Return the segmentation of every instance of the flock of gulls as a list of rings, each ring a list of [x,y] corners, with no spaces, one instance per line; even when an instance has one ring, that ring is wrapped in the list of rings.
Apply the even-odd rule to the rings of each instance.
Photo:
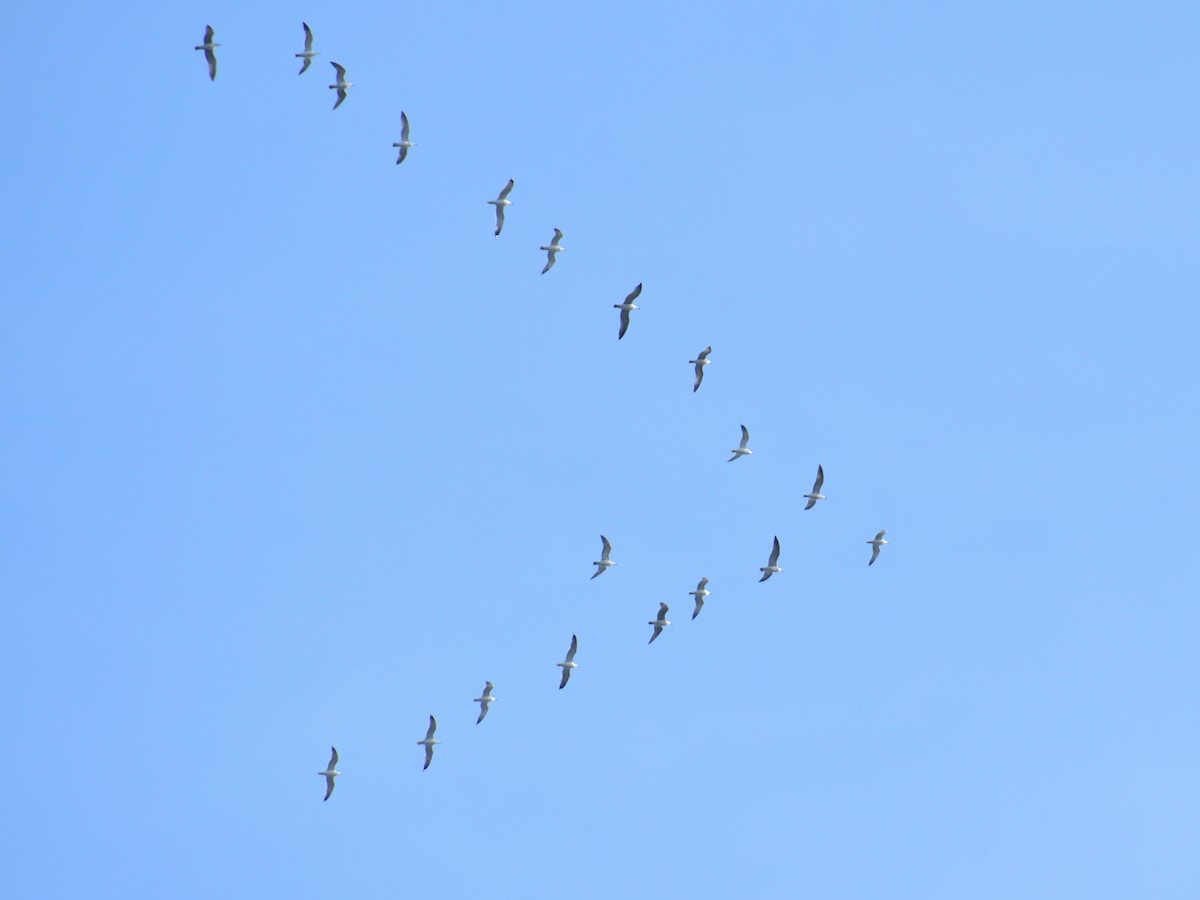
[[[485,201],[495,208],[495,237],[501,234],[515,181],[511,177],[494,200]],[[620,310],[618,339],[622,339],[628,331],[631,313],[639,309],[634,301],[642,294],[643,286],[640,282],[615,308]],[[204,51],[210,79],[215,80],[217,72],[216,48],[222,45],[214,41],[214,30],[210,24],[205,30],[203,43],[194,48]],[[567,686],[573,670],[579,667],[575,660],[579,645],[577,634],[573,635],[564,660],[554,664],[561,669],[560,690]],[[435,738],[438,720],[431,714],[425,737],[415,742],[424,749],[424,769],[428,769],[433,759],[435,745],[442,743]],[[303,61],[298,74],[303,75],[319,52],[313,49],[314,39],[312,29],[303,22],[304,50],[294,55]],[[345,67],[332,61],[337,80],[328,88],[337,92],[334,111],[343,103],[353,83],[347,80]],[[401,110],[401,140],[391,145],[398,150],[397,165],[403,163],[414,144],[410,139],[410,125],[407,115]],[[781,548],[779,538],[775,535],[766,566],[760,567],[760,584],[783,570],[778,564]],[[555,265],[558,253],[564,250],[562,244],[563,232],[555,227],[553,238],[539,249],[547,253],[547,260],[541,274],[545,274]],[[708,346],[698,353],[696,358],[688,361],[694,368],[693,394],[700,389],[713,347]],[[590,579],[595,579],[617,564],[612,559],[612,544],[606,536],[601,535],[601,558],[592,563],[597,567]],[[667,618],[670,606],[661,601],[655,618],[647,622],[653,630],[648,643],[653,643],[671,623]],[[325,801],[333,794],[339,759],[338,751],[334,746],[327,767],[317,774],[326,779]],[[802,495],[808,501],[805,510],[812,510],[819,501],[827,499],[822,492],[824,481],[823,465],[819,465],[811,493]],[[709,579],[705,576],[689,594],[694,600],[693,620],[698,616],[711,593],[708,589]],[[487,681],[479,697],[472,699],[481,706],[476,724],[482,723],[495,699],[493,682]],[[730,462],[752,455],[749,429],[742,423],[740,444],[731,450]],[[882,547],[888,543],[885,529],[866,542],[873,548],[867,565],[873,565],[878,558]]]

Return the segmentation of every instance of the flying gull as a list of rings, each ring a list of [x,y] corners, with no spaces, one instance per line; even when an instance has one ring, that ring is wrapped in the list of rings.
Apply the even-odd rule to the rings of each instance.
[[[633,302],[642,292],[643,285],[640,282],[635,288],[625,299],[623,303],[619,304],[614,304],[614,308],[621,309],[620,318],[619,340],[624,337],[629,325],[631,311],[639,309]]]
[[[404,111],[401,114],[402,125],[401,130],[401,141],[393,143],[393,147],[399,150],[398,157],[395,163],[398,165],[406,159],[409,149],[416,145],[409,140],[410,128],[409,122]]]
[[[432,738],[435,732],[437,727],[436,719],[430,714],[430,722],[426,736],[423,740],[417,741],[416,743],[425,747],[425,760],[423,769],[427,769],[429,766],[433,757],[433,746],[442,742]]]
[[[510,206],[512,201],[506,199],[513,188],[515,179],[510,178],[496,200],[490,200],[486,202],[496,207],[496,224],[495,235],[499,236],[504,225],[505,213],[505,207]]]
[[[488,713],[489,709],[489,704],[496,699],[491,693],[494,686],[492,682],[487,681],[482,696],[478,698],[474,698],[474,702],[479,702],[481,705],[481,711],[477,720],[478,725]]]
[[[689,592],[695,598],[696,606],[692,618],[696,619],[704,604],[705,598],[712,593],[707,589],[709,578],[705,577],[700,580],[695,591]]]
[[[704,367],[711,363],[707,358],[713,349],[709,346],[698,354],[697,358],[688,362],[695,365],[695,379],[693,391],[697,391],[704,377]]]
[[[337,80],[335,84],[329,86],[329,89],[336,89],[338,98],[332,109],[335,110],[342,104],[346,97],[348,89],[352,87],[352,83],[347,81],[345,77],[345,68],[336,62],[330,62],[337,72]]]
[[[760,571],[764,573],[760,579],[760,583],[770,578],[772,574],[783,571],[777,564],[780,553],[780,543],[777,535],[774,539],[773,548],[769,558],[768,565],[764,567],[760,567]]]
[[[579,666],[574,661],[578,646],[577,636],[573,635],[569,650],[563,662],[555,663],[563,669],[561,681],[559,687],[560,690],[565,687],[570,677],[571,671]]]
[[[868,565],[873,564],[878,557],[882,546],[890,543],[883,538],[887,531],[886,529],[878,532],[874,539],[867,541],[873,548],[872,555]]]
[[[601,535],[602,543],[602,551],[601,560],[592,563],[597,566],[597,570],[589,580],[596,578],[610,567],[617,564],[610,559],[612,547],[608,539],[603,535]]]
[[[326,770],[316,773],[325,777],[327,785],[327,788],[324,800],[327,801],[334,790],[335,783],[334,778],[342,773],[336,770],[339,757],[335,746],[333,747],[331,757],[327,766]]]
[[[313,50],[313,33],[307,24],[302,22],[303,29],[305,34],[304,51],[293,56],[303,59],[302,67],[298,74],[302,75],[310,66],[312,60],[315,56],[320,55],[319,52]]]
[[[818,500],[827,499],[821,492],[824,479],[823,466],[819,464],[817,475],[813,487],[812,492],[802,496],[808,499],[808,504],[803,508],[806,510],[813,508]]]
[[[659,610],[656,619],[646,623],[654,626],[654,631],[648,643],[653,643],[656,638],[661,634],[664,628],[672,623],[666,619],[666,615],[669,610],[668,604],[660,602]]]
[[[548,252],[548,261],[540,274],[544,274],[556,263],[556,255],[564,249],[560,244],[563,234],[560,229],[555,228],[553,238],[549,246],[541,246],[540,249]]]
[[[730,451],[734,454],[728,461],[733,461],[745,455],[753,455],[753,451],[748,449],[748,445],[750,438],[748,430],[743,423],[741,426],[742,437],[739,447]]]
[[[204,41],[201,45],[195,46],[194,50],[204,50],[210,76],[210,80],[215,80],[217,72],[217,61],[214,50],[222,45],[213,41],[214,35],[214,30],[211,25],[207,25],[205,30]]]

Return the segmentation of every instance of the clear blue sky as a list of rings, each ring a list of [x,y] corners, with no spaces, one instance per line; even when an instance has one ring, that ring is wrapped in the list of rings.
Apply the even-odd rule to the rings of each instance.
[[[0,651],[3,880],[10,897],[536,897],[1107,898],[1200,896],[1200,676],[1195,536],[1199,475],[1197,8],[1192,4],[654,4],[475,4],[16,4],[3,17],[8,88],[0,174],[5,311],[0,359]],[[223,45],[215,83],[193,48],[209,23]],[[618,343],[616,302],[645,282],[629,334]],[[443,744],[425,773],[417,741],[433,712]],[[581,667],[562,692],[555,666],[576,631]],[[318,775],[334,743],[344,772],[328,804]],[[516,178],[502,237],[485,201]],[[298,78],[303,19],[323,54]],[[713,361],[697,394],[687,360],[711,343]],[[603,531],[619,566],[589,582]],[[714,594],[694,623],[687,593],[703,575]],[[332,60],[357,86],[333,113]],[[499,699],[481,726],[472,699],[489,678]],[[402,109],[418,147],[394,165]],[[829,500],[801,512],[819,462]],[[777,533],[784,573],[756,582]],[[745,421],[755,456],[726,463]],[[883,527],[892,541],[873,567],[865,541]],[[676,623],[646,647],[660,600]],[[568,249],[539,276],[554,227]]]

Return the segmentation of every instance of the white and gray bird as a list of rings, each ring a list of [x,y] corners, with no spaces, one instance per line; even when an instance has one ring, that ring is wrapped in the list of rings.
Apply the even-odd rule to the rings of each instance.
[[[729,451],[734,454],[728,461],[733,461],[743,456],[753,455],[753,451],[748,449],[748,444],[750,439],[750,435],[746,426],[742,423],[741,428],[742,436],[739,447]]]
[[[817,502],[826,498],[821,492],[824,479],[823,466],[819,464],[817,475],[811,493],[802,495],[809,500],[804,509],[807,510],[813,508]]]
[[[514,187],[515,179],[510,178],[496,199],[487,201],[487,203],[496,206],[496,222],[495,235],[499,236],[503,227],[505,219],[505,208],[513,203],[507,197]]]
[[[700,612],[705,602],[705,598],[712,593],[706,588],[710,580],[706,576],[700,580],[695,591],[689,592],[695,599],[695,608],[692,618],[695,619]]]
[[[327,788],[324,800],[327,801],[332,793],[335,785],[334,779],[341,774],[336,768],[339,758],[336,747],[331,748],[332,753],[328,764],[325,770],[317,773],[319,775],[324,776],[326,780]]]
[[[640,282],[635,288],[625,299],[623,303],[619,304],[614,304],[614,308],[621,310],[620,317],[619,339],[623,338],[629,326],[631,312],[640,308],[634,304],[634,300],[638,298],[644,286]]]
[[[601,535],[602,545],[602,550],[601,559],[592,563],[598,567],[596,572],[592,575],[590,580],[596,578],[609,568],[617,564],[610,559],[612,547],[610,541],[603,535]]]
[[[195,46],[194,50],[203,50],[208,66],[210,80],[215,80],[217,72],[217,61],[214,50],[222,45],[213,41],[214,35],[214,30],[210,24],[205,28],[204,41],[201,45]]]
[[[695,378],[693,392],[697,391],[703,379],[705,367],[712,361],[706,359],[712,350],[710,345],[698,354],[697,358],[688,362],[695,365]]]
[[[772,550],[769,558],[768,565],[764,567],[760,567],[760,571],[764,573],[760,579],[760,583],[767,580],[773,574],[783,571],[777,564],[780,553],[780,543],[778,537],[775,536]]]
[[[867,541],[867,543],[872,545],[873,549],[871,558],[868,565],[873,564],[878,557],[882,546],[890,543],[883,538],[887,533],[887,529],[878,532],[874,539]]]
[[[561,680],[559,687],[560,690],[565,687],[569,679],[572,670],[578,668],[578,664],[573,661],[578,648],[577,636],[573,635],[570,646],[564,661],[555,664],[563,669]]]
[[[538,249],[548,252],[548,261],[540,274],[544,274],[555,264],[557,253],[564,250],[560,243],[564,233],[556,227],[550,246],[542,246]]]
[[[654,626],[654,631],[648,643],[653,643],[656,638],[661,634],[664,628],[672,623],[666,619],[666,615],[669,610],[668,604],[660,602],[660,605],[656,619],[646,623]]]
[[[437,727],[436,719],[431,715],[428,729],[425,738],[416,742],[419,745],[423,745],[425,750],[425,759],[423,769],[427,769],[432,761],[434,745],[441,743],[433,737]]]
[[[489,709],[489,704],[496,699],[491,693],[494,686],[491,681],[486,682],[484,690],[481,697],[474,698],[474,702],[479,702],[481,705],[481,711],[477,720],[477,725],[487,716]]]
[[[395,163],[398,165],[405,161],[409,149],[416,145],[409,140],[410,128],[409,121],[404,111],[401,111],[401,118],[402,123],[401,130],[401,141],[393,143],[393,147],[398,149],[398,157]]]
[[[354,84],[346,80],[345,75],[345,68],[336,62],[330,62],[336,72],[336,83],[329,86],[329,89],[333,89],[337,91],[337,100],[332,109],[336,110],[346,98],[347,92]]]
[[[305,34],[304,48],[303,52],[294,54],[295,57],[303,59],[302,67],[297,74],[302,75],[309,68],[312,60],[315,56],[320,55],[319,52],[313,50],[313,33],[307,24],[302,22],[303,29]]]

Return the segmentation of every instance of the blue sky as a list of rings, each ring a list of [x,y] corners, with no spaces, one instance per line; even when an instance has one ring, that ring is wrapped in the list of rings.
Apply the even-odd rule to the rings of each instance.
[[[1200,890],[1195,548],[1198,413],[1196,7],[1186,4],[740,4],[647,5],[618,1],[600,5],[442,4],[27,6],[4,15],[10,88],[3,150],[4,353],[0,354],[0,593],[6,884],[19,897],[765,896],[938,898],[1195,897]],[[194,47],[209,23],[222,44],[215,83]],[[613,308],[638,281],[646,286],[624,341]],[[494,238],[490,197],[515,177],[504,234]],[[443,741],[428,772],[416,745],[432,712]],[[356,86],[334,114],[329,61],[340,61]],[[561,692],[555,666],[575,632],[581,667]],[[334,743],[344,772],[328,804],[318,775]],[[617,568],[589,582],[601,532],[612,538]],[[663,600],[675,624],[650,648],[647,624]],[[490,678],[498,700],[481,726],[471,699]],[[710,343],[712,364],[696,395],[688,360]],[[304,19],[322,55],[298,78]],[[402,109],[418,147],[394,165]],[[784,573],[756,583],[776,533]],[[695,622],[688,593],[704,575],[713,594]],[[557,267],[539,276],[554,227],[565,233]],[[818,463],[829,500],[801,512]],[[872,568],[865,542],[881,527],[892,541]],[[755,456],[726,464],[745,421]]]

